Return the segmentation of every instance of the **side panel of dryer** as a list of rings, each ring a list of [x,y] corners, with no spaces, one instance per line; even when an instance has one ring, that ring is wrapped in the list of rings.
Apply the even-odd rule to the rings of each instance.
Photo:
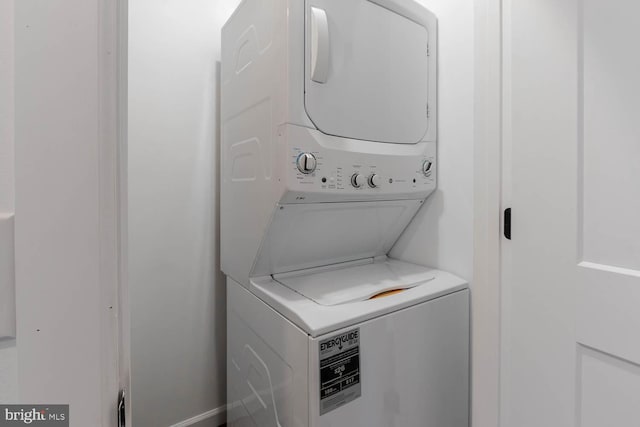
[[[283,178],[286,150],[278,128],[285,123],[315,129],[304,110],[304,2],[299,0],[243,0],[222,29],[220,108],[221,134],[220,163],[221,177],[221,264],[223,272],[248,287],[249,274],[261,240],[277,202],[281,199],[286,182]]]
[[[308,427],[308,336],[240,285],[228,278],[227,287],[227,374],[228,427]]]
[[[221,146],[220,151],[221,181],[221,262],[223,271],[235,279],[246,284],[257,249],[274,207],[274,201],[278,199],[280,169],[277,165],[278,152],[275,121],[284,115],[288,90],[285,86],[287,71],[287,31],[286,0],[243,0],[222,30],[221,99],[220,113],[221,123]]]
[[[469,381],[469,291],[464,290],[384,316],[311,340],[309,349],[310,399],[310,427],[333,427],[356,426],[379,427],[468,427],[469,419],[468,395]],[[340,348],[329,352],[320,346],[324,344]],[[330,341],[335,337],[343,337],[345,339]]]

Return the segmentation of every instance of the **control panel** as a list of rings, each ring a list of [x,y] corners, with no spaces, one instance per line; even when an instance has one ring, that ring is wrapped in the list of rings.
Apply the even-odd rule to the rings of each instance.
[[[395,199],[425,197],[436,188],[436,144],[431,142],[415,144],[388,144],[365,141],[350,140],[354,146],[346,150],[340,145],[334,146],[316,138],[323,138],[331,142],[333,137],[322,135],[316,137],[311,131],[305,129],[306,137],[288,138],[288,187],[290,191],[283,202]],[[336,138],[336,144],[343,144],[343,138]]]

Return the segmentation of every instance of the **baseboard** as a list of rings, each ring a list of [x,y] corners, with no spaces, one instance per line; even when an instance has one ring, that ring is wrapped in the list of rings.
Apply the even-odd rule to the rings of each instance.
[[[222,406],[195,416],[177,423],[169,427],[216,427],[224,425],[226,422],[227,405]]]

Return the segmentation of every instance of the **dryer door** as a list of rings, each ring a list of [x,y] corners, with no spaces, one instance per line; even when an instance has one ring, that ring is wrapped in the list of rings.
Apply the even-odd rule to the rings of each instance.
[[[430,71],[430,58],[434,58],[434,46],[429,53],[430,38],[435,41],[435,18],[423,8],[393,0],[306,0],[306,53],[305,106],[310,119],[322,133],[349,138],[392,143],[414,143],[424,140],[429,128],[429,115],[434,106],[429,106],[430,92],[430,79],[435,79],[435,67]]]

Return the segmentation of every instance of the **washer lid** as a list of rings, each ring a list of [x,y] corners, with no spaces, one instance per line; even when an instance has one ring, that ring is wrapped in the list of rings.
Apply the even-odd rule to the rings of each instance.
[[[249,290],[279,313],[311,336],[315,337],[374,318],[393,313],[418,304],[437,301],[439,298],[463,291],[467,288],[466,281],[449,273],[382,257],[365,263],[352,263],[340,269],[316,268],[312,274],[299,274],[295,276],[291,273],[272,276],[253,277],[250,281]],[[391,284],[414,285],[404,291],[381,298],[366,299],[376,291],[386,289]],[[378,284],[377,288],[367,286]]]
[[[285,286],[303,296],[323,306],[332,306],[366,300],[387,295],[391,295],[423,284],[435,278],[432,271],[421,266],[403,262],[386,260],[382,262],[375,262],[371,259],[363,261],[367,264],[354,266],[352,262],[342,268],[310,273],[301,275],[293,273],[276,276],[273,278]]]

